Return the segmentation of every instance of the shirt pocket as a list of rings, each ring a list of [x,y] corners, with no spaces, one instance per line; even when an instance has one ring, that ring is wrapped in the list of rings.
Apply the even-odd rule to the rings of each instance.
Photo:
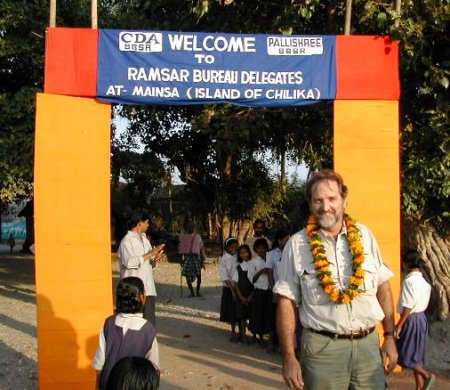
[[[378,271],[372,259],[370,254],[364,254],[365,260],[362,266],[365,272],[363,287],[364,293],[366,295],[376,295],[378,287]]]
[[[301,291],[304,302],[311,305],[321,305],[326,303],[330,301],[329,297],[325,294],[315,273],[315,271],[311,272],[305,271],[300,277]]]

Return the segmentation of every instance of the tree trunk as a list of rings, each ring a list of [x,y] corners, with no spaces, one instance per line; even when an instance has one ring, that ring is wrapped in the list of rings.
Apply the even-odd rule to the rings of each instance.
[[[352,0],[346,0],[345,20],[344,33],[346,35],[350,35],[351,33],[351,24],[352,4]]]
[[[403,221],[402,232],[402,244],[403,250],[410,249],[417,249],[421,255],[424,262],[424,275],[433,288],[432,300],[429,307],[433,310],[431,314],[440,320],[444,320],[449,317],[450,297],[450,236],[442,237],[438,234],[434,228],[426,224],[421,224],[415,220],[408,219]]]
[[[51,27],[56,27],[56,0],[50,0],[50,7],[49,26]]]
[[[285,193],[286,187],[286,152],[284,149],[281,151],[280,162],[280,191],[283,195]]]

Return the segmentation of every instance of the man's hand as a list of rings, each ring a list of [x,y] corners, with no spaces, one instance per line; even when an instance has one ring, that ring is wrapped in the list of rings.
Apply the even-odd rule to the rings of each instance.
[[[166,244],[160,244],[162,245],[155,246],[151,251],[144,255],[144,261],[152,260],[153,261],[154,259],[159,260],[161,257],[163,253],[163,249],[165,245]]]
[[[288,358],[283,361],[282,372],[283,378],[286,384],[290,389],[299,390],[304,389],[304,385],[302,377],[302,373],[301,369],[300,364],[297,359],[293,356]]]
[[[387,375],[388,374],[393,371],[396,365],[397,365],[398,355],[394,337],[390,336],[385,337],[385,338],[381,348],[381,352],[384,369]]]

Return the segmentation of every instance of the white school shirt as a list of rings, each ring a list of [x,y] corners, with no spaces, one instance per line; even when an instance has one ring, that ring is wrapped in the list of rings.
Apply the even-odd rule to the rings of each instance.
[[[253,278],[256,273],[261,270],[266,268],[266,261],[257,255],[251,259],[249,262],[247,275],[249,280],[254,286],[256,288],[263,290],[269,290],[269,280],[267,274],[261,274],[255,283],[253,282]]]
[[[368,228],[357,222],[357,226],[361,233],[365,260],[361,267],[366,271],[362,288],[364,291],[349,304],[334,304],[323,290],[316,275],[307,235],[304,229],[292,236],[283,250],[282,260],[279,264],[278,269],[279,280],[274,288],[274,293],[281,295],[290,299],[300,306],[300,319],[303,327],[341,334],[348,334],[352,332],[369,329],[381,321],[385,316],[376,296],[378,287],[394,275],[383,262],[376,239]],[[324,246],[334,280],[338,289],[344,289],[348,287],[348,280],[352,273],[352,258],[347,237],[347,230],[345,225],[335,240],[321,230],[319,234]]]
[[[277,269],[278,265],[278,264],[281,260],[282,256],[282,250],[278,247],[274,249],[267,253],[266,258],[266,268],[272,269],[273,273],[274,284],[275,283],[279,280]]]
[[[141,235],[142,240],[140,239],[139,234],[129,230],[122,240],[119,247],[118,252],[120,271],[120,277],[123,278],[132,276],[140,278],[143,282],[146,296],[157,296],[153,275],[153,269],[150,261],[144,261],[143,256],[153,249],[144,232]]]
[[[116,317],[115,324],[123,329],[123,334],[127,333],[128,329],[139,330],[146,324],[147,320],[143,318],[143,313],[135,313],[131,314],[119,313]],[[103,328],[100,330],[98,347],[92,365],[94,369],[101,371],[103,368],[105,362],[106,344]],[[153,363],[159,368],[159,346],[156,337],[155,337],[150,350],[146,354],[145,358]]]
[[[231,281],[237,266],[237,254],[232,255],[229,253],[225,251],[223,255],[221,257],[219,271],[219,275],[222,282],[222,285],[228,287],[226,283],[224,282],[229,281]]]
[[[398,312],[401,314],[405,308],[410,308],[412,313],[424,312],[428,306],[431,294],[431,286],[424,278],[420,271],[414,271],[407,274],[403,279],[401,293],[398,304]]]

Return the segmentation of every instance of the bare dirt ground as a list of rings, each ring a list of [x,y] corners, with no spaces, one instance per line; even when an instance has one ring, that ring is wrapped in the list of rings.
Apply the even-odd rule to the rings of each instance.
[[[160,388],[164,390],[197,389],[286,389],[281,377],[281,356],[269,354],[266,350],[257,345],[233,344],[229,342],[229,327],[218,321],[221,287],[218,277],[218,264],[211,259],[203,276],[202,298],[188,298],[186,285],[183,279],[183,296],[180,296],[180,280],[179,265],[170,263],[161,263],[155,271],[155,278],[158,293],[157,310],[157,325],[160,348],[162,375]],[[6,253],[5,246],[0,247],[0,389],[37,389],[36,317],[34,275],[34,261],[33,256],[15,253],[11,256]],[[450,389],[450,321],[433,324],[430,339],[430,369],[438,374],[434,389]],[[405,390],[414,388],[414,380],[411,372],[404,372],[388,377],[390,389]],[[118,278],[115,272],[114,279]]]

